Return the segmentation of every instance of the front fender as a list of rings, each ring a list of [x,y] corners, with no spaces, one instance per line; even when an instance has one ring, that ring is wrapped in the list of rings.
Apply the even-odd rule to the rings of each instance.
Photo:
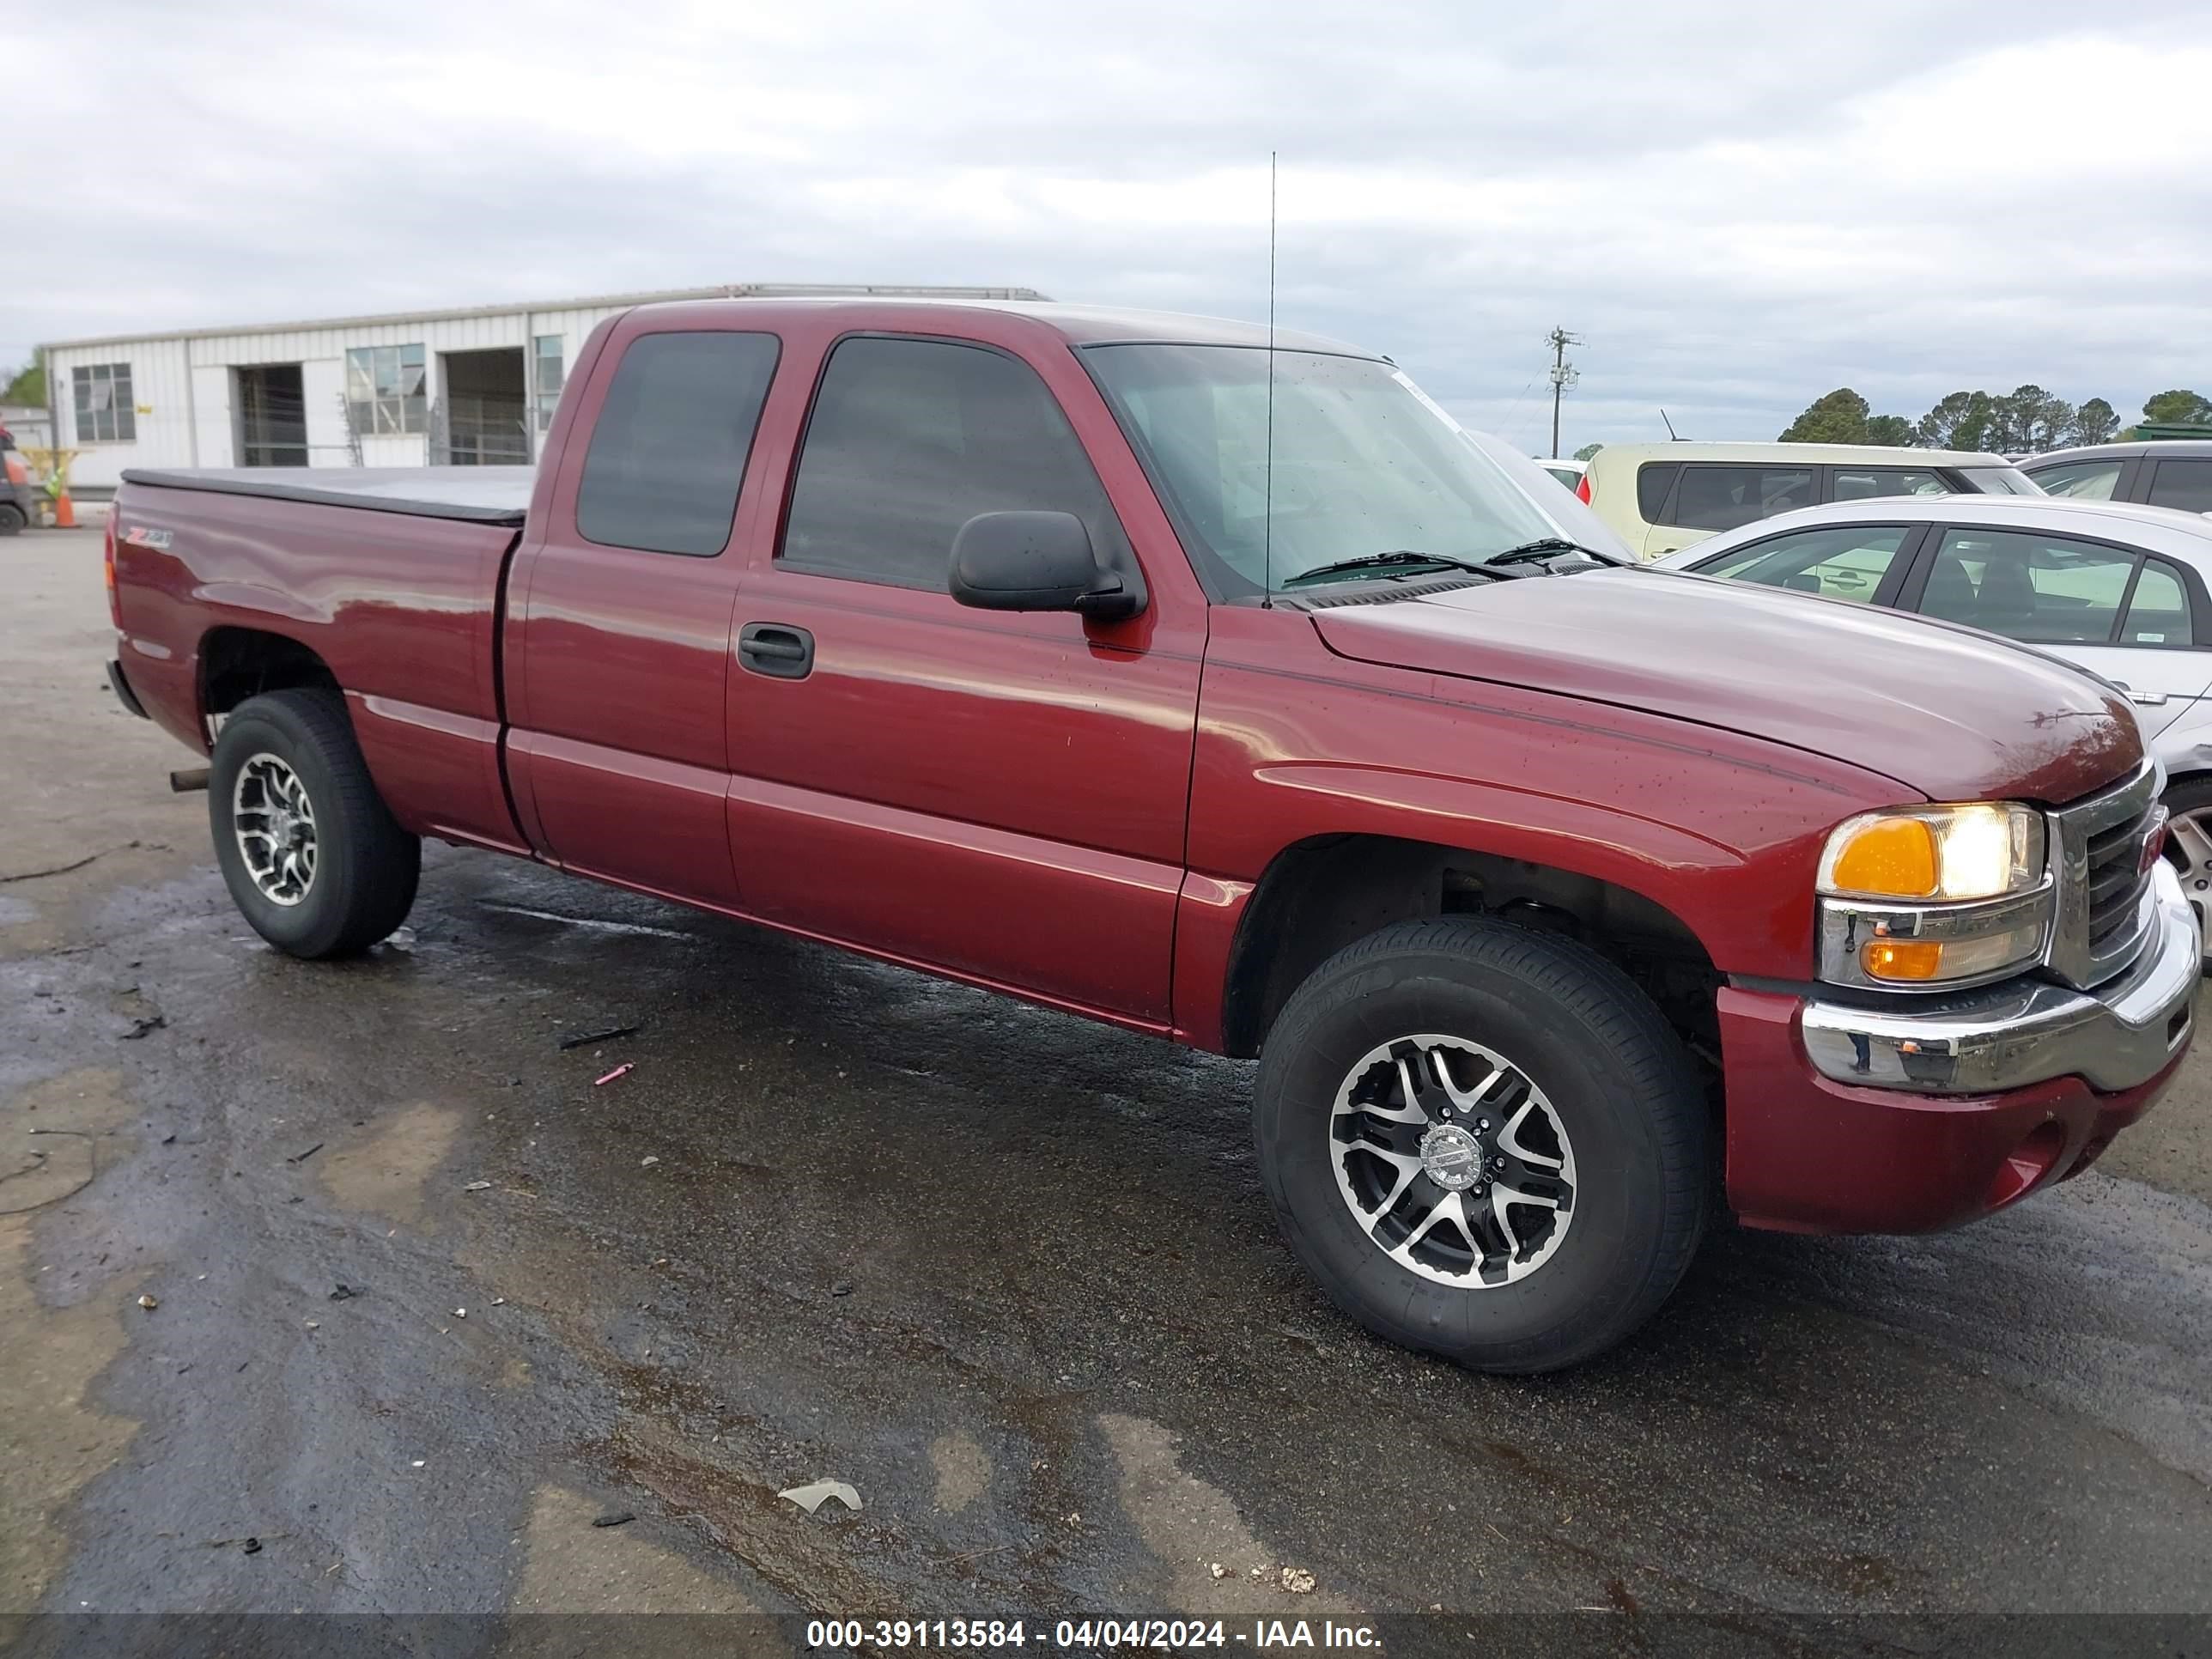
[[[1264,874],[1285,848],[1332,836],[1366,836],[1515,860],[1605,882],[1650,902],[1680,921],[1722,974],[1800,981],[1812,971],[1814,868],[1828,831],[1854,813],[1922,799],[1890,777],[1762,738],[1558,694],[1364,665],[1351,684],[1340,668],[1325,683],[1269,665],[1225,662],[1210,654],[1194,756],[1186,890],[1177,921],[1176,1021],[1197,1042],[1218,1035],[1238,925]]]

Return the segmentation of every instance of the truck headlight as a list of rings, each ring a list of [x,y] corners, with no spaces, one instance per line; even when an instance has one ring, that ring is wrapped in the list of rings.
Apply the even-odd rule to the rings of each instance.
[[[1886,899],[1964,901],[1996,897],[2033,888],[2045,877],[2045,823],[2040,811],[2022,804],[2005,802],[1906,808],[1861,815],[1841,824],[1828,838],[1817,878],[1821,896]]]
[[[2021,803],[2000,802],[1903,808],[1854,817],[1831,833],[1819,865],[1820,977],[1831,982],[1860,987],[1936,988],[1990,980],[2041,959],[2057,911],[2042,813]]]

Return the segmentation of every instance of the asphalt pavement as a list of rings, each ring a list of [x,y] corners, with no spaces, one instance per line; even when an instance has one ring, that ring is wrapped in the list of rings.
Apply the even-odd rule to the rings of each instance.
[[[1723,1231],[1644,1336],[1574,1375],[1522,1382],[1476,1376],[1373,1341],[1322,1302],[1275,1236],[1249,1146],[1249,1069],[488,855],[434,847],[410,928],[360,962],[312,966],[276,956],[243,926],[212,866],[204,795],[172,795],[165,775],[192,758],[109,695],[97,534],[43,532],[0,543],[13,599],[0,631],[0,1613],[726,1612],[900,1619],[1193,1615],[1347,1620],[1441,1608],[1496,1647],[1497,1619],[1567,1614],[1659,1632],[1682,1620],[1778,1653],[1874,1641],[1917,1651],[1926,1614],[2212,1612],[2212,1064],[2193,1056],[2178,1088],[2094,1172],[1979,1226],[1930,1239],[1814,1240]],[[805,1511],[777,1493],[823,1477],[850,1482],[863,1506]]]

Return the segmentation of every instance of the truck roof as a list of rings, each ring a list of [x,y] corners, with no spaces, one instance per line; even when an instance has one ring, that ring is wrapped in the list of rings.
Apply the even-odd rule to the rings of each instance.
[[[1165,343],[1267,347],[1270,336],[1266,324],[1163,311],[1039,301],[838,295],[817,297],[746,297],[675,301],[637,307],[633,312],[702,319],[744,314],[769,325],[781,315],[848,313],[858,325],[881,325],[886,316],[916,318],[980,312],[1030,319],[1073,344]],[[1374,358],[1381,354],[1318,334],[1278,327],[1273,341],[1278,349]]]

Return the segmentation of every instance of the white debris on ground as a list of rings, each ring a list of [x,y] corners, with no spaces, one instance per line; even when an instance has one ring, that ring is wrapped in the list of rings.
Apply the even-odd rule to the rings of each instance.
[[[844,1481],[823,1478],[810,1484],[779,1492],[778,1496],[800,1506],[811,1515],[816,1512],[823,1503],[833,1498],[852,1510],[858,1511],[862,1508],[861,1498],[856,1488]]]

